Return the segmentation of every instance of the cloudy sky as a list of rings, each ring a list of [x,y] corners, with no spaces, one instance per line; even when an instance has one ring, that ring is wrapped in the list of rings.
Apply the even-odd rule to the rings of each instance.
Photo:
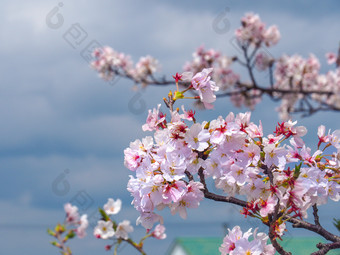
[[[133,223],[138,215],[130,205],[131,199],[126,189],[129,172],[123,165],[123,151],[131,141],[146,135],[140,130],[149,109],[156,106],[169,89],[151,87],[136,93],[131,82],[121,79],[111,84],[101,81],[88,64],[88,50],[91,45],[108,45],[120,51],[130,54],[136,62],[141,56],[150,54],[159,60],[162,66],[161,74],[168,76],[181,71],[184,63],[191,58],[192,52],[200,45],[219,50],[228,55],[237,54],[230,42],[243,14],[249,11],[257,12],[266,24],[278,24],[283,39],[270,52],[275,56],[298,53],[306,57],[312,52],[320,59],[323,71],[327,70],[324,54],[331,51],[336,52],[339,44],[339,3],[335,1],[296,1],[292,3],[265,1],[171,1],[103,0],[86,2],[78,0],[60,2],[48,0],[24,1],[3,0],[0,12],[0,89],[1,140],[0,145],[0,237],[0,253],[10,255],[19,254],[58,254],[56,249],[51,246],[45,230],[64,218],[63,204],[69,201],[83,204],[83,210],[90,215],[110,197],[123,199],[123,209],[117,219],[129,219]],[[188,220],[184,221],[177,216],[171,217],[165,212],[168,239],[164,241],[152,241],[146,248],[153,246],[165,251],[176,236],[223,236],[222,222],[227,222],[231,228],[242,220],[236,207],[204,201],[199,209],[190,211]],[[295,116],[309,131],[308,139],[315,144],[317,125],[324,124],[333,130],[339,128],[338,113],[321,113],[306,119]],[[266,99],[255,110],[252,119],[256,123],[261,119],[267,133],[272,131],[278,118],[274,109],[277,105]],[[90,228],[88,237],[84,240],[74,241],[71,245],[74,254],[107,254],[103,248],[106,242],[94,239]],[[200,112],[202,118],[211,119],[221,115],[227,115],[230,111],[239,112],[248,110],[234,108],[226,98],[217,102],[215,111]],[[334,209],[340,209],[336,204],[322,207],[322,221],[332,230],[329,220],[334,217]],[[227,18],[230,28],[221,33],[216,32],[216,19],[222,15]],[[75,43],[70,35],[76,29],[81,32],[84,39]],[[134,254],[127,247],[120,254]],[[142,235],[142,229],[135,234],[136,239]],[[257,222],[249,221],[250,226],[258,226]],[[151,255],[160,253],[149,251]]]

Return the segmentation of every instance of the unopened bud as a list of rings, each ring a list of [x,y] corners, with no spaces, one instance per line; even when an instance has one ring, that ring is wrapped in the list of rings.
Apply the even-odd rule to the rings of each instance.
[[[61,233],[65,232],[66,229],[64,225],[58,224],[57,224],[55,228],[55,232],[58,233],[63,234]]]
[[[54,246],[59,247],[57,248],[61,248],[61,246],[58,242],[54,241],[49,242]]]

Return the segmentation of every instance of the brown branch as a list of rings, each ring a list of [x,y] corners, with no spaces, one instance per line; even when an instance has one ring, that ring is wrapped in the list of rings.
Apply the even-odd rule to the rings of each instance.
[[[243,207],[247,206],[247,202],[236,198],[235,197],[225,196],[218,195],[210,192],[206,189],[203,191],[204,193],[205,198],[210,199],[215,201],[224,202],[235,204]]]
[[[193,176],[188,170],[185,170],[185,173],[189,180],[190,181],[194,181],[194,177]]]
[[[268,72],[269,70],[269,76],[270,88],[273,89],[274,85],[273,69],[273,66],[274,62],[271,62],[269,66]]]
[[[313,206],[313,213],[315,225],[320,226],[321,226],[319,221],[318,210],[317,206],[315,203]]]
[[[274,212],[268,215],[269,223],[269,237],[271,241],[272,244],[278,253],[282,255],[291,255],[291,253],[284,250],[282,246],[277,242],[277,235],[275,231],[275,227],[277,223],[279,209],[280,207],[279,199],[278,202],[275,206]],[[267,168],[268,175],[270,179],[271,183],[273,178],[272,169]]]
[[[285,217],[285,220],[287,220],[293,224],[293,228],[303,228],[316,233],[323,237],[327,240],[334,242],[340,242],[340,236],[338,236],[329,232],[326,230],[321,226],[312,224],[305,221],[294,218],[291,218]]]
[[[253,56],[253,53],[249,58],[248,53],[248,47],[242,47],[245,59],[246,59],[246,66],[248,70],[248,73],[253,84],[253,87],[255,90],[258,86],[256,82],[255,77],[253,72],[253,68],[251,66],[251,60]],[[258,47],[257,46],[253,52],[254,54],[257,51]]]
[[[323,244],[321,243],[317,244],[317,248],[321,249],[320,250],[311,254],[312,255],[323,255],[327,253],[329,251],[335,249],[339,249],[340,247],[340,242],[337,242],[333,243]]]
[[[295,107],[289,110],[290,113],[305,113],[301,116],[304,117],[309,116],[319,111],[340,111],[340,107],[328,104],[324,101],[321,101],[316,99],[312,99],[314,103],[319,103],[320,107],[315,107],[305,100],[307,96],[309,97],[315,94],[320,95],[332,96],[335,92],[334,91],[314,90],[304,89],[300,86],[297,90],[292,88],[288,89],[274,88],[273,69],[273,62],[269,68],[269,87],[264,87],[257,84],[253,71],[253,67],[251,65],[251,61],[254,56],[248,57],[247,46],[241,46],[247,62],[242,64],[247,68],[251,81],[249,85],[238,80],[233,87],[234,91],[228,91],[215,95],[219,98],[241,95],[249,99],[259,98],[265,95],[269,96],[274,101],[282,100],[285,95],[302,95],[304,99],[299,99],[300,102],[304,101],[306,105],[302,104],[297,108]],[[113,71],[117,77],[118,76],[132,80],[137,84],[144,84],[158,86],[176,85],[174,80],[167,80],[164,76],[161,80],[156,78],[152,75],[149,75],[148,78],[138,80],[126,72],[115,69]],[[186,87],[190,86],[190,82],[179,82],[179,85]],[[250,93],[254,91],[258,91],[258,95],[250,95]],[[237,58],[235,61],[240,62]]]
[[[120,239],[121,241],[125,241],[130,244],[136,249],[143,255],[147,255],[146,254],[143,249],[142,246],[143,245],[139,245],[134,242],[130,239],[130,238],[126,240],[124,239]]]
[[[273,246],[278,253],[282,255],[291,255],[291,253],[284,250],[282,246],[278,243],[275,237],[275,234],[273,232],[272,227],[270,227],[269,236],[270,239]]]
[[[213,193],[209,191],[207,186],[206,183],[204,173],[203,174],[204,169],[202,167],[198,170],[198,174],[200,178],[200,182],[203,184],[204,188],[202,191],[203,191],[205,198],[210,199],[216,201],[230,203],[238,205],[244,207],[246,207],[248,203],[245,201],[238,199],[234,197],[227,196],[223,196],[216,194]]]

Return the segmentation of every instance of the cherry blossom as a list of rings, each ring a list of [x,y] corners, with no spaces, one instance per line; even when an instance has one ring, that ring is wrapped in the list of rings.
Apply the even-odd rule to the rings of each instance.
[[[76,228],[74,230],[75,232],[79,238],[84,238],[86,235],[86,230],[88,227],[88,223],[87,216],[88,215],[84,214],[80,216],[78,212],[78,207],[73,205],[69,203],[67,203],[64,205],[64,209],[66,214],[66,220],[65,218],[66,225]]]
[[[228,229],[228,233],[225,237],[222,244],[219,249],[222,255],[224,255],[231,254],[229,255],[247,254],[261,255],[264,254],[268,255],[275,254],[275,250],[271,244],[267,245],[268,236],[263,233],[257,233],[257,229],[252,233],[250,229],[243,234],[239,226],[235,226],[232,230]],[[253,234],[253,239],[251,242],[249,239]]]
[[[88,224],[88,222],[87,215],[85,214],[81,216],[80,220],[80,224],[77,229],[76,232],[79,238],[82,238],[86,236],[86,230],[88,227],[89,222]]]
[[[78,222],[79,220],[79,216],[78,209],[77,207],[70,204],[71,203],[67,203],[64,205],[64,209],[66,213],[66,223],[69,224],[74,224]]]
[[[160,105],[149,111],[146,122],[142,127],[143,131],[149,131],[153,134],[134,141],[124,151],[124,165],[133,172],[128,182],[127,188],[132,197],[132,204],[140,215],[136,222],[144,227],[149,235],[161,240],[165,236],[163,225],[157,225],[154,231],[150,232],[154,225],[159,222],[163,224],[161,210],[169,210],[174,215],[178,213],[181,218],[186,219],[190,213],[190,209],[197,208],[203,198],[232,203],[242,206],[241,213],[246,217],[255,217],[269,227],[269,235],[248,229],[244,234],[238,226],[229,231],[220,248],[221,254],[274,254],[276,250],[280,251],[280,245],[276,240],[284,237],[288,223],[316,232],[334,243],[340,242],[337,236],[329,236],[319,223],[317,212],[317,207],[331,200],[340,201],[340,130],[326,132],[326,127],[321,125],[317,131],[316,145],[309,147],[304,139],[308,129],[291,120],[291,113],[298,112],[310,114],[325,109],[340,110],[340,68],[321,73],[322,68],[319,60],[313,53],[306,57],[296,54],[273,57],[265,50],[279,42],[281,36],[277,25],[267,27],[257,14],[247,13],[241,20],[241,26],[235,31],[236,43],[242,56],[226,56],[214,49],[205,49],[202,45],[193,54],[193,58],[182,67],[184,72],[173,75],[174,80],[157,79],[154,75],[159,68],[159,62],[151,56],[142,57],[136,65],[124,54],[107,47],[94,51],[95,61],[91,64],[103,79],[113,79],[115,75],[121,76],[143,85],[163,85],[176,84],[176,91],[170,91],[167,98],[162,99],[171,114],[167,116],[160,111]],[[183,112],[173,107],[179,100],[195,99],[197,104],[211,110],[217,97],[229,96],[233,104],[238,107],[245,106],[252,109],[261,101],[264,95],[281,102],[277,110],[282,121],[275,126],[271,134],[264,135],[261,120],[258,125],[252,122],[250,112],[235,114],[230,112],[226,117],[220,116],[215,119],[198,122],[194,110],[181,108]],[[98,225],[95,231],[106,236],[108,227],[112,224],[109,235],[116,230],[116,237],[126,241],[131,225],[126,221],[117,225],[113,220],[105,220]],[[231,69],[237,63],[246,69],[250,77],[244,81]],[[74,208],[67,206],[68,222],[79,222],[79,216]],[[268,74],[268,85],[264,86],[258,82],[254,67],[261,72]],[[329,52],[326,57],[329,64],[337,63],[338,55]],[[314,224],[304,221],[309,216],[309,208],[313,208]],[[112,202],[104,206],[105,212],[109,215]],[[212,185],[221,193],[216,194],[209,191]],[[214,182],[206,182],[206,178],[212,178]],[[194,96],[185,95],[189,90]],[[272,244],[267,244],[269,237]]]
[[[325,55],[327,59],[327,63],[330,65],[336,62],[337,58],[336,54],[332,52],[328,53],[325,54]]]
[[[241,20],[242,27],[238,28],[235,33],[238,40],[242,43],[251,43],[259,47],[263,41],[266,45],[268,47],[275,45],[279,41],[280,37],[280,32],[276,26],[272,26],[267,29],[265,28],[265,24],[261,21],[259,15],[251,13],[247,13]]]
[[[202,182],[192,180],[194,175],[198,175],[199,179],[211,177],[215,180],[215,186],[228,196],[244,195],[247,203],[242,212],[245,216],[256,217],[266,223],[273,214],[279,211],[284,215],[294,218],[308,218],[307,209],[313,206],[325,204],[329,198],[337,202],[340,198],[338,191],[340,187],[337,177],[338,171],[325,170],[329,167],[340,166],[338,155],[324,155],[323,147],[327,148],[331,146],[338,151],[340,131],[329,132],[325,136],[325,127],[321,126],[318,130],[317,135],[320,149],[313,151],[304,143],[303,138],[307,133],[307,129],[290,120],[277,124],[272,134],[264,136],[261,122],[257,125],[251,121],[251,112],[236,114],[230,113],[225,119],[221,116],[208,122],[193,122],[194,118],[188,118],[183,107],[183,114],[173,111],[169,120],[163,120],[164,125],[153,131],[155,143],[151,142],[153,137],[148,137],[131,143],[129,148],[125,150],[125,161],[130,161],[130,152],[135,151],[139,155],[138,164],[125,163],[125,165],[136,172],[136,177],[131,176],[128,185],[128,190],[133,197],[132,203],[141,215],[136,221],[141,224],[147,229],[151,229],[154,224],[163,221],[162,217],[156,212],[168,208],[173,215],[178,213],[181,218],[186,219],[188,215],[188,209],[197,208],[204,196],[203,192],[206,188]],[[273,254],[274,248],[268,245],[260,238],[250,241],[245,237],[252,234],[248,231],[239,241],[225,241],[226,245],[221,248],[224,254],[238,254],[247,252],[253,254]],[[273,235],[277,237],[283,236],[286,230],[286,223],[287,219],[272,222]],[[184,180],[189,177],[189,181]]]
[[[152,236],[156,238],[157,239],[165,239],[167,235],[165,233],[165,229],[164,225],[158,224],[155,228],[153,232],[152,231]]]
[[[216,99],[216,95],[213,93],[219,90],[219,87],[216,86],[215,82],[211,81],[211,76],[210,76],[213,70],[213,68],[206,68],[199,72],[194,75],[190,72],[183,73],[181,78],[185,81],[190,81],[192,86],[198,93],[201,101],[207,109],[212,109],[213,107],[211,103],[213,103]]]
[[[97,225],[94,229],[94,234],[97,238],[106,239],[107,239],[114,236],[115,234],[115,232],[113,228],[113,223],[110,221],[106,221],[100,220]]]
[[[115,234],[116,238],[121,238],[127,240],[128,238],[128,233],[133,232],[133,228],[130,224],[130,221],[126,220],[124,220],[124,221],[118,224]]]
[[[106,214],[110,215],[119,213],[119,212],[121,209],[121,205],[122,203],[120,199],[115,200],[111,198],[109,198],[107,203],[103,207],[106,213]]]

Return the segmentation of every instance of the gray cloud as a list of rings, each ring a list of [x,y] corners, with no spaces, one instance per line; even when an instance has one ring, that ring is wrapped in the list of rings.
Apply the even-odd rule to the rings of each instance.
[[[59,29],[50,29],[45,22],[46,16],[59,2],[37,0],[32,3],[21,1],[4,1],[0,14],[0,36],[1,40],[0,57],[0,111],[1,121],[0,163],[3,176],[1,184],[4,191],[0,195],[0,223],[13,224],[37,224],[52,225],[63,217],[62,205],[74,197],[80,190],[85,190],[95,201],[94,207],[106,202],[107,197],[122,197],[125,208],[124,216],[133,221],[138,213],[129,205],[131,199],[125,188],[130,173],[123,165],[123,151],[132,141],[145,135],[140,128],[145,119],[148,108],[155,107],[170,88],[159,88],[151,87],[141,91],[141,97],[146,103],[146,110],[140,114],[131,113],[128,104],[135,94],[131,82],[123,80],[112,86],[100,80],[80,55],[81,50],[92,40],[130,54],[136,62],[140,56],[150,54],[159,59],[163,67],[161,72],[169,76],[177,71],[181,71],[184,62],[190,58],[192,52],[203,43],[208,48],[216,48],[231,56],[236,52],[229,42],[235,28],[239,27],[239,18],[248,11],[258,12],[267,24],[278,24],[282,35],[281,43],[270,51],[277,57],[283,52],[291,54],[298,52],[305,56],[314,51],[321,60],[325,52],[335,51],[339,41],[337,26],[339,19],[335,9],[324,3],[305,10],[302,14],[289,4],[279,3],[279,8],[274,8],[270,1],[263,1],[259,4],[248,1],[247,5],[225,1],[210,3],[187,1],[160,2],[156,1],[101,1],[85,3],[79,0],[64,3],[60,10],[65,22]],[[228,214],[239,217],[235,210],[205,201],[200,209],[190,210],[187,223],[164,212],[166,219],[169,223],[169,242],[177,235],[178,224],[184,224],[183,234],[189,235],[221,233],[219,221],[228,220]],[[27,254],[35,254],[39,247],[43,255],[58,251],[49,246],[44,227],[25,230]],[[253,112],[253,119],[256,123],[261,119],[267,133],[272,131],[278,119],[273,110],[277,104],[267,101]],[[308,126],[313,142],[318,124],[322,122],[333,129],[338,128],[337,115],[333,113],[324,113],[298,122]],[[73,49],[63,38],[63,34],[76,22],[87,32],[88,38],[77,49]],[[0,233],[7,238],[0,240],[1,253],[9,254],[19,254],[13,247],[23,229],[11,227]],[[71,184],[70,191],[64,196],[57,196],[51,189],[52,182],[66,169],[70,170],[67,181]],[[202,119],[211,119],[221,115],[226,115],[231,111],[241,112],[247,109],[236,109],[228,102],[218,101],[215,111],[200,112]],[[74,251],[80,254],[92,254],[103,248],[103,243],[89,237],[86,242],[75,242]],[[217,15],[226,8],[230,8],[227,14],[231,27],[229,32],[218,34],[213,29],[212,24]],[[322,212],[323,218],[331,218],[328,208],[336,208],[333,203]],[[306,0],[298,3],[299,8],[306,8]],[[155,247],[161,247],[165,243],[152,242]],[[207,214],[212,215],[215,221],[211,221]],[[211,205],[216,209],[211,212]],[[203,219],[204,223],[196,224]]]

